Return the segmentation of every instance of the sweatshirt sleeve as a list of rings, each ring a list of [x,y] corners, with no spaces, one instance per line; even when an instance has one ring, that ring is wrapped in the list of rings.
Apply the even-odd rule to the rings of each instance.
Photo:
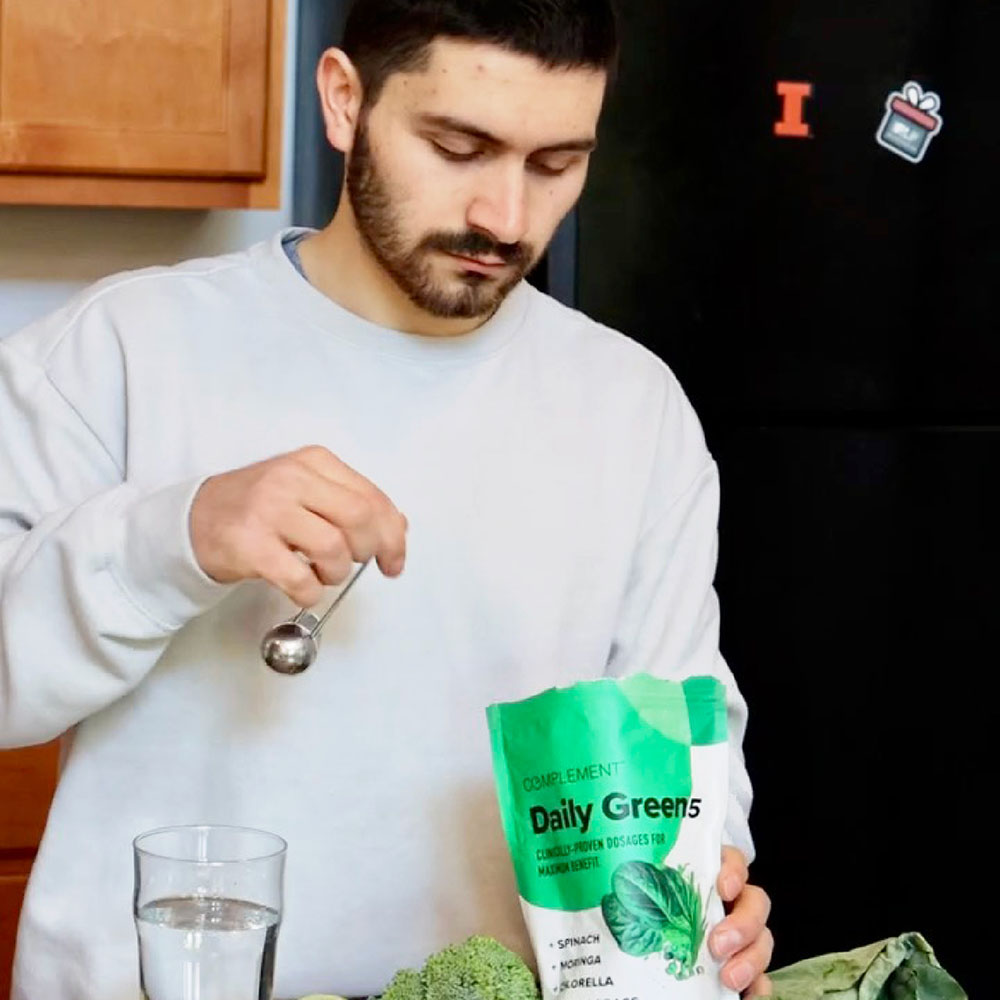
[[[713,583],[716,569],[719,486],[717,467],[704,447],[700,426],[689,407],[684,406],[687,429],[678,435],[676,421],[671,421],[670,435],[683,440],[668,443],[669,462],[660,454],[660,475],[671,467],[683,469],[687,485],[665,502],[650,500],[646,524],[637,543],[608,672],[615,677],[641,669],[657,676],[678,680],[697,675],[715,676],[726,685],[730,751],[729,796],[723,841],[740,849],[750,862],[755,854],[748,823],[752,792],[742,750],[747,721],[747,706],[719,649],[720,609]],[[654,488],[652,496],[663,496],[665,491]]]
[[[188,527],[189,508],[203,478],[144,493],[128,482],[120,460],[58,388],[40,363],[5,342],[0,343],[0,748],[48,741],[133,689],[154,665],[174,633],[192,618],[210,608],[229,589],[207,578],[194,559]]]

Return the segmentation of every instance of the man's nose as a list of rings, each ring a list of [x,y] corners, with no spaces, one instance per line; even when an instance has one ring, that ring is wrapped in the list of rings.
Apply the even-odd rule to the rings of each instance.
[[[523,164],[508,164],[504,163],[491,170],[482,179],[480,188],[468,209],[467,220],[469,227],[484,232],[500,243],[513,244],[520,242],[527,233],[528,215],[526,200],[526,189]]]

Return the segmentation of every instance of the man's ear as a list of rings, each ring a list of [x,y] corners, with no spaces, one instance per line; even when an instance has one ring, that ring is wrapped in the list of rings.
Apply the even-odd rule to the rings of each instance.
[[[352,150],[363,99],[363,90],[358,72],[349,57],[339,48],[330,48],[323,53],[317,67],[317,86],[324,120],[327,139],[334,148],[346,154]]]

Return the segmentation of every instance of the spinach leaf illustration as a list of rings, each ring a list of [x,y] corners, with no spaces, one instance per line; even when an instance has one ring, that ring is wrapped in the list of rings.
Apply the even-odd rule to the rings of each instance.
[[[614,894],[607,894],[602,901],[602,911],[605,921],[622,951],[635,957],[641,957],[660,952],[663,946],[663,932],[660,926],[646,923],[629,912]]]
[[[650,923],[662,925],[671,923],[673,907],[671,883],[664,877],[664,871],[647,862],[633,861],[620,864],[612,876],[612,890],[624,907],[632,914]]]
[[[678,979],[685,979],[699,971],[696,964],[706,929],[702,901],[692,877],[684,868],[659,868],[642,860],[620,864],[612,876],[612,893],[603,898],[602,911],[609,929],[622,950],[638,958],[661,951],[666,960],[668,973]]]

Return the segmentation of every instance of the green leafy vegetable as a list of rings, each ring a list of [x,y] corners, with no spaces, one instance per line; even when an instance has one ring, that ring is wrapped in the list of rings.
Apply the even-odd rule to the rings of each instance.
[[[642,860],[622,863],[612,875],[612,892],[602,899],[602,911],[606,923],[622,951],[633,956],[642,957],[660,952],[667,961],[667,973],[679,980],[686,979],[702,970],[696,966],[706,929],[701,898],[692,876],[686,873],[684,866],[675,869],[667,867],[659,868]]]

